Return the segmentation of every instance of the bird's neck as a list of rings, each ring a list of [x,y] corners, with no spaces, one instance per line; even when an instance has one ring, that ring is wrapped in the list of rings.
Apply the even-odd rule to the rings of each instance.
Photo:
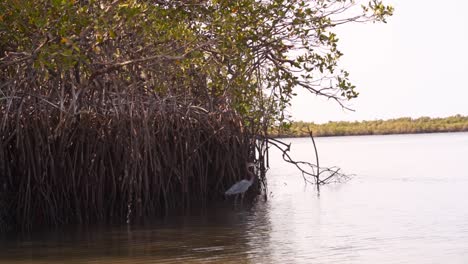
[[[255,174],[250,171],[248,167],[247,172],[249,176],[249,181],[252,182],[254,181],[255,175]]]

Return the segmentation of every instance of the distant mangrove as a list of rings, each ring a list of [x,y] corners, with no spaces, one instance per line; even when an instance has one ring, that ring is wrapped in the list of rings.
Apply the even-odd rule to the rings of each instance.
[[[311,122],[295,121],[278,129],[271,129],[270,133],[277,137],[308,137],[311,130],[315,136],[338,136],[361,135],[374,135],[397,134],[429,133],[446,132],[457,132],[468,131],[468,116],[456,115],[443,118],[432,118],[428,117],[412,118],[407,117],[394,119],[384,120],[363,121],[347,122],[343,121],[339,122],[330,122],[322,124],[316,124]]]

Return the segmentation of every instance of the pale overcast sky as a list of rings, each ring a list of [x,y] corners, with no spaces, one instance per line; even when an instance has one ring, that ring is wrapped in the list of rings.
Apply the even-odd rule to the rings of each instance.
[[[386,23],[347,25],[338,30],[339,44],[344,55],[340,63],[341,67],[349,71],[353,82],[360,93],[359,97],[348,103],[356,112],[343,111],[336,103],[302,93],[293,100],[293,105],[290,111],[294,120],[300,120],[318,122],[386,119],[401,117],[418,117],[422,116],[443,117],[457,114],[468,115],[468,36],[468,1],[456,0],[388,0],[385,2],[395,7],[395,13]]]

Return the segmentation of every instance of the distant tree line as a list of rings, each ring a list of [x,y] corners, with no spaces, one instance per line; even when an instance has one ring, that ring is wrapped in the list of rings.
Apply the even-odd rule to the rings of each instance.
[[[407,117],[387,120],[382,120],[347,122],[342,121],[338,122],[330,122],[322,124],[316,124],[312,122],[305,122],[301,121],[293,122],[287,127],[281,130],[272,128],[271,133],[276,136],[283,137],[301,137],[309,135],[309,129],[316,136],[336,136],[359,135],[374,135],[397,134],[427,133],[446,132],[453,132],[468,131],[468,116],[456,115],[444,118],[439,118],[421,117],[416,119]]]

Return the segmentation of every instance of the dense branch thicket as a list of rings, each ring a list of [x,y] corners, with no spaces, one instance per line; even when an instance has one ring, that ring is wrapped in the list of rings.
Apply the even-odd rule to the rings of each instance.
[[[264,175],[268,145],[268,127],[285,122],[284,111],[294,94],[293,88],[298,87],[339,102],[358,96],[346,73],[338,69],[337,62],[342,54],[337,48],[337,36],[330,30],[341,24],[350,22],[383,21],[394,9],[374,0],[362,7],[356,6],[352,0],[288,1],[283,0],[187,1],[21,0],[8,0],[0,2],[0,206],[0,223],[13,222],[24,228],[39,225],[121,221],[160,213],[171,207],[186,207],[195,202],[204,202],[220,197],[226,187],[242,177],[245,162],[257,159]]]
[[[128,103],[121,97],[119,109],[104,114],[100,111],[82,113],[74,117],[60,117],[61,112],[47,106],[12,114],[2,131],[10,137],[3,141],[0,150],[3,191],[10,206],[3,208],[23,226],[36,225],[54,225],[66,223],[89,223],[128,220],[159,214],[172,208],[188,208],[193,204],[198,205],[204,202],[221,198],[229,183],[233,182],[246,173],[243,169],[248,157],[250,143],[240,127],[227,113],[212,113],[208,115],[203,111],[186,105],[181,105],[167,98],[163,101],[147,98],[143,100],[134,98]]]

